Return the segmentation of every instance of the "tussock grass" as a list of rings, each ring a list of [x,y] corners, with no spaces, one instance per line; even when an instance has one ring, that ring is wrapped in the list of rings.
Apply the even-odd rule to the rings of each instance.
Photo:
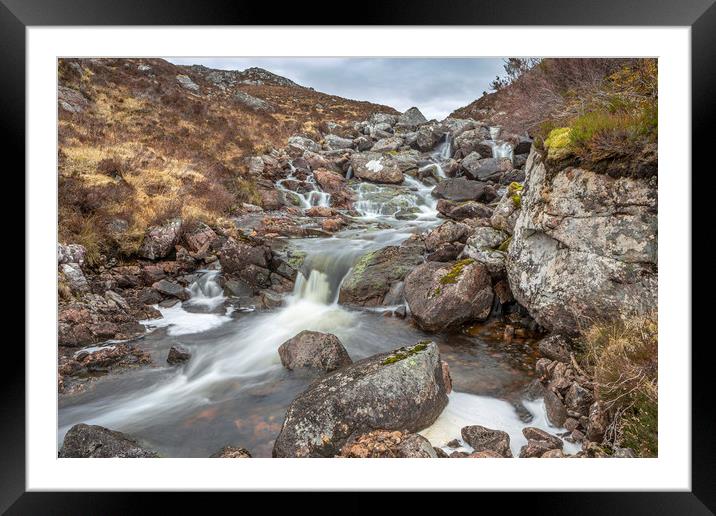
[[[603,401],[613,416],[613,422],[605,438],[612,445],[632,448],[641,457],[654,457],[658,455],[658,326],[655,314],[644,316],[635,316],[623,321],[594,324],[584,332],[579,342],[581,363],[594,377],[596,398]]]

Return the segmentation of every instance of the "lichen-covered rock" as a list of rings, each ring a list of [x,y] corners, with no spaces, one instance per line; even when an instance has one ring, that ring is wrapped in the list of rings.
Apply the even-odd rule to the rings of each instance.
[[[474,180],[499,182],[501,175],[512,170],[512,165],[511,160],[506,158],[482,158],[478,152],[473,152],[464,159],[461,164],[464,171],[467,177]]]
[[[457,326],[473,320],[484,320],[489,316],[493,299],[493,294],[489,272],[483,265],[475,262],[471,259],[454,262],[427,262],[415,268],[405,279],[404,295],[414,319],[423,330],[434,332]]]
[[[512,235],[514,231],[514,227],[518,218],[521,205],[521,196],[522,186],[517,183],[511,183],[507,190],[496,206],[490,219],[490,222],[493,227]]]
[[[305,330],[280,345],[278,352],[282,365],[290,370],[302,368],[316,369],[329,372],[352,363],[351,359],[338,337],[332,334]]]
[[[271,112],[275,110],[275,107],[270,102],[253,96],[243,91],[237,90],[233,96],[234,101],[256,111]]]
[[[476,201],[472,201],[456,202],[445,199],[440,199],[436,206],[437,211],[447,217],[456,220],[462,220],[470,218],[489,218],[492,214],[492,210],[485,205]]]
[[[246,449],[241,447],[229,446],[224,446],[219,450],[211,455],[210,458],[228,458],[237,459],[252,458],[250,452]]]
[[[415,130],[421,125],[427,122],[427,120],[417,107],[412,107],[406,111],[399,116],[397,120],[397,125],[402,127]]]
[[[78,294],[90,291],[90,286],[80,266],[76,263],[65,263],[60,266],[60,269],[66,280],[67,284],[73,293]]]
[[[472,235],[467,238],[466,244],[463,250],[463,255],[485,265],[492,274],[498,274],[504,272],[505,266],[505,259],[506,253],[501,248],[508,238],[507,234],[499,230],[486,226],[481,226],[474,229]]]
[[[397,151],[404,143],[402,138],[394,136],[386,138],[383,138],[379,140],[372,146],[371,151],[374,152],[386,152]]]
[[[74,263],[77,263],[80,267],[84,265],[86,256],[86,248],[79,244],[72,244],[64,245],[58,243],[57,251],[58,265]]]
[[[402,281],[410,271],[423,262],[424,245],[419,240],[411,239],[398,246],[388,246],[366,254],[359,259],[342,282],[338,300],[342,304],[360,306],[377,306],[383,304],[387,294],[396,283]]]
[[[351,165],[354,175],[361,179],[377,183],[398,184],[402,183],[404,179],[403,173],[398,166],[395,160],[376,152],[364,152],[351,155]]]
[[[199,91],[200,87],[187,75],[180,74],[176,76],[177,82],[184,88],[191,91],[195,92]]]
[[[177,217],[159,226],[154,226],[149,229],[138,251],[138,256],[151,260],[155,260],[166,257],[174,250],[174,246],[177,242],[181,234],[182,220]]]
[[[423,151],[428,151],[434,148],[444,136],[444,132],[441,127],[433,125],[424,125],[417,130],[416,141],[417,148]]]
[[[457,202],[474,200],[479,202],[488,203],[494,200],[498,196],[493,186],[483,182],[470,180],[463,177],[455,178],[443,179],[431,192],[433,196],[442,199],[446,199]]]
[[[202,222],[196,222],[184,231],[183,238],[190,252],[195,253],[206,253],[209,249],[212,243],[217,239],[217,235],[209,226]]]
[[[242,241],[238,241],[233,238],[229,238],[220,249],[219,254],[219,259],[223,270],[225,274],[237,274],[244,270],[246,266],[253,265],[264,268],[268,268],[271,258],[271,249],[262,245],[252,245]]]
[[[344,138],[334,134],[327,134],[324,138],[325,145],[331,150],[340,149],[345,149],[352,148],[354,143],[352,139],[348,138]]]
[[[309,138],[298,135],[295,135],[288,138],[287,144],[289,153],[296,156],[302,155],[306,150],[317,153],[321,152],[321,146],[317,143]]]
[[[586,170],[568,167],[549,174],[539,155],[533,150],[526,166],[527,176],[513,238],[508,251],[507,269],[513,293],[520,304],[525,307],[541,326],[553,331],[574,334],[585,321],[618,318],[651,311],[657,307],[657,178],[637,179],[626,177],[614,178]]]
[[[432,252],[445,243],[464,242],[470,231],[470,227],[466,224],[458,222],[447,221],[431,231],[425,237],[425,247],[427,251]]]
[[[142,446],[139,442],[123,433],[95,425],[77,424],[72,427],[65,436],[62,447],[59,453],[59,458],[154,458],[159,456],[156,452]]]
[[[438,347],[434,342],[426,342],[373,356],[336,371],[311,385],[293,401],[289,407],[281,430],[274,444],[273,457],[334,457],[353,436],[380,429],[416,432],[430,426],[438,417],[448,402]]]
[[[454,139],[453,146],[456,153],[463,157],[467,156],[473,152],[475,152],[478,146],[481,142],[489,137],[489,130],[485,127],[481,126],[477,128],[464,130],[457,135]]]
[[[418,434],[396,431],[376,430],[359,436],[342,447],[340,454],[336,457],[353,458],[437,458],[437,453],[428,440]]]
[[[473,448],[475,452],[491,451],[496,453],[502,457],[512,457],[512,453],[510,447],[510,438],[508,433],[503,431],[490,429],[479,425],[473,425],[461,428],[461,433],[463,440]]]

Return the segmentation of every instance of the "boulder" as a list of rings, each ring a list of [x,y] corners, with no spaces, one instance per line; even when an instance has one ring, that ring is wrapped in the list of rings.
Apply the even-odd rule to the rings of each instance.
[[[513,234],[515,225],[520,212],[521,202],[521,185],[512,182],[496,206],[490,218],[490,224],[495,228],[503,231],[511,235]]]
[[[287,146],[290,154],[297,156],[301,156],[307,150],[312,152],[319,153],[321,150],[321,146],[317,143],[309,138],[298,135],[295,135],[288,138],[287,142]]]
[[[71,113],[81,113],[89,104],[89,102],[83,94],[74,89],[63,86],[58,86],[58,106]]]
[[[403,432],[416,432],[429,426],[435,421],[447,404],[448,399],[444,385],[439,351],[436,343],[425,341],[412,346],[400,348],[392,352],[375,355],[338,370],[311,385],[290,404],[282,427],[273,447],[273,457],[334,457],[352,437],[374,430],[399,430]]]
[[[354,175],[361,179],[377,183],[398,184],[402,183],[404,179],[403,174],[395,161],[378,153],[369,152],[354,154],[351,158],[351,165]]]
[[[187,349],[179,345],[175,345],[170,348],[167,357],[167,361],[170,365],[174,365],[186,362],[191,358],[192,354]]]
[[[570,363],[570,347],[565,338],[560,335],[552,335],[541,340],[538,344],[538,348],[542,356],[555,361],[566,363]]]
[[[476,151],[464,158],[461,164],[464,172],[467,177],[474,180],[499,182],[501,175],[512,170],[512,164],[510,160],[506,158],[482,158]]]
[[[370,150],[373,145],[373,141],[369,137],[363,136],[359,136],[353,140],[353,146],[357,151],[361,152],[365,151]]]
[[[561,449],[563,446],[563,442],[560,438],[553,435],[541,429],[534,427],[526,427],[522,429],[523,436],[529,440],[536,441],[545,441],[550,443],[553,448],[557,448]]]
[[[389,126],[395,125],[398,120],[398,115],[379,112],[378,113],[374,113],[369,117],[368,122],[371,124],[386,124]]]
[[[483,126],[473,129],[464,130],[460,133],[456,135],[453,141],[453,151],[463,157],[464,157],[476,151],[478,146],[481,142],[489,137],[489,130]]]
[[[425,249],[430,252],[436,251],[442,244],[459,242],[464,243],[468,236],[471,230],[470,226],[461,222],[447,221],[431,231],[424,237]]]
[[[184,231],[183,236],[184,241],[188,249],[192,253],[204,253],[208,251],[212,243],[218,238],[215,232],[206,224],[202,222],[196,222]]]
[[[267,112],[271,112],[275,110],[275,107],[270,102],[253,96],[243,91],[237,90],[233,96],[235,102],[256,111]]]
[[[342,282],[339,297],[339,303],[348,305],[361,306],[377,306],[383,304],[388,293],[395,284],[402,281],[409,272],[423,262],[424,245],[420,241],[414,240],[409,240],[398,246],[388,246],[364,255],[359,259]]]
[[[182,220],[177,217],[160,226],[153,226],[148,230],[138,251],[138,256],[151,260],[155,260],[167,257],[173,250],[181,234]]]
[[[593,401],[593,396],[591,391],[582,387],[579,383],[575,382],[569,386],[565,395],[564,402],[567,410],[576,413],[583,415],[588,415]]]
[[[350,458],[437,458],[437,453],[428,440],[420,435],[406,432],[381,430],[375,430],[359,436],[350,442],[344,445],[337,457]]]
[[[448,262],[456,260],[461,254],[465,246],[465,244],[458,242],[454,243],[445,243],[441,244],[432,252],[426,255],[426,261],[443,262]]]
[[[211,455],[210,454],[210,458],[226,458],[237,459],[252,458],[250,452],[246,449],[241,447],[229,446],[224,446],[219,450]]]
[[[527,176],[506,264],[512,290],[518,302],[525,307],[539,324],[549,330],[570,335],[578,332],[584,321],[618,319],[632,315],[653,312],[657,306],[658,265],[657,222],[657,178],[612,177],[584,169],[568,167],[548,173],[540,155],[534,149],[526,166]]]
[[[567,412],[563,402],[557,394],[550,389],[546,389],[544,395],[544,401],[547,418],[551,424],[559,428],[562,428],[567,418]]]
[[[406,111],[399,116],[396,125],[405,128],[415,130],[421,125],[427,123],[427,119],[423,115],[417,107],[412,107]]]
[[[442,128],[431,125],[424,125],[417,130],[416,141],[416,145],[420,151],[428,151],[432,149],[440,142],[444,135]]]
[[[194,92],[198,92],[200,88],[190,77],[186,75],[181,74],[176,76],[176,80],[182,87],[186,89]]]
[[[470,259],[453,262],[427,262],[413,269],[405,280],[404,295],[414,319],[423,330],[434,332],[458,326],[469,321],[486,319],[489,315],[492,306],[493,296],[490,276],[486,268]]]
[[[86,256],[86,248],[79,244],[74,244],[64,245],[58,243],[57,248],[58,265],[75,263],[81,267],[84,265]]]
[[[352,148],[354,144],[353,140],[349,138],[344,138],[333,134],[329,134],[324,137],[324,144],[331,150]]]
[[[156,452],[144,447],[134,439],[120,432],[111,430],[97,425],[89,425],[80,423],[70,428],[65,437],[59,453],[59,458],[154,458],[159,456]]]
[[[278,350],[282,365],[290,370],[301,368],[317,369],[328,372],[353,363],[337,336],[331,334],[304,330],[281,345]]]
[[[505,268],[505,252],[500,249],[510,236],[505,233],[488,226],[480,226],[475,228],[471,236],[468,237],[463,251],[463,255],[485,265],[491,274],[496,275],[504,272]]]
[[[181,285],[174,281],[163,279],[152,285],[152,288],[165,296],[175,297],[181,300],[187,300],[190,296],[189,292]]]
[[[586,429],[586,437],[589,441],[596,442],[601,442],[607,429],[609,422],[609,417],[603,402],[599,401],[595,401],[590,407],[589,410],[588,423]]]
[[[271,250],[267,246],[259,245],[251,245],[243,241],[238,241],[230,237],[224,244],[219,251],[219,258],[222,270],[226,274],[235,274],[239,275],[247,266],[252,265],[263,268],[268,268],[271,258]]]
[[[479,425],[473,425],[461,428],[461,434],[464,441],[473,448],[475,452],[491,451],[496,453],[502,457],[512,457],[512,453],[510,447],[510,438],[508,433],[503,431],[490,429]]]
[[[559,449],[553,442],[540,440],[528,440],[528,444],[521,447],[519,455],[520,458],[538,458],[543,456],[548,452]]]
[[[456,220],[460,220],[476,218],[489,218],[492,214],[492,210],[483,204],[476,201],[472,201],[456,202],[445,199],[440,199],[437,204],[436,208],[438,212],[449,218]]]
[[[463,177],[455,178],[443,179],[432,191],[432,196],[442,199],[459,202],[472,200],[487,203],[491,202],[498,196],[493,186],[483,182],[470,180]]]
[[[404,143],[402,138],[393,136],[387,138],[383,138],[379,140],[372,146],[371,151],[374,152],[386,152],[397,151]]]
[[[78,294],[89,292],[90,288],[89,284],[79,264],[75,263],[65,263],[60,265],[60,269],[69,287],[73,293]]]

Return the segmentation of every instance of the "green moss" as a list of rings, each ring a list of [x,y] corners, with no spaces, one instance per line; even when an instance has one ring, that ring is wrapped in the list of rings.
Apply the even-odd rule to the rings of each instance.
[[[548,151],[548,159],[550,160],[557,161],[565,158],[571,154],[571,150],[570,148],[572,127],[562,127],[560,128],[552,129],[544,142],[544,146]]]
[[[459,261],[455,263],[449,272],[439,279],[442,285],[455,284],[458,280],[461,275],[464,268],[474,262],[474,259],[467,258]]]
[[[386,358],[382,363],[382,365],[389,365],[398,362],[416,354],[426,349],[430,341],[428,340],[424,340],[419,342],[415,345],[411,347],[406,348],[402,348],[398,350]]]

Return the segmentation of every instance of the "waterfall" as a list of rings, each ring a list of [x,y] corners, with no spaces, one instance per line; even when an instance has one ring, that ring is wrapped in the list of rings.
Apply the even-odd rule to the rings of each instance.
[[[222,304],[226,299],[224,296],[223,289],[219,283],[218,280],[220,274],[219,271],[199,271],[203,274],[189,286],[189,291],[191,295],[190,299],[185,302],[188,305],[192,305],[205,307],[209,309],[215,308]]]
[[[489,127],[490,139],[488,142],[492,150],[492,154],[494,158],[507,158],[513,161],[513,146],[509,142],[503,141],[498,139],[501,132],[501,127]]]
[[[446,132],[444,136],[444,140],[438,148],[436,153],[438,158],[442,161],[449,159],[452,155],[452,138],[450,132]]]
[[[330,282],[328,276],[324,273],[317,270],[312,270],[309,274],[308,280],[302,273],[298,273],[294,288],[294,296],[298,299],[303,299],[322,304],[328,304],[332,299],[332,295]]]
[[[286,178],[278,180],[276,183],[278,189],[293,196],[298,199],[301,209],[307,209],[315,206],[322,207],[330,207],[331,194],[322,191],[316,182],[312,172],[306,177],[305,181],[300,181],[295,175],[296,169],[292,162],[289,162],[290,173]],[[307,186],[309,190],[302,192],[293,190],[286,184],[289,182],[300,182]]]

